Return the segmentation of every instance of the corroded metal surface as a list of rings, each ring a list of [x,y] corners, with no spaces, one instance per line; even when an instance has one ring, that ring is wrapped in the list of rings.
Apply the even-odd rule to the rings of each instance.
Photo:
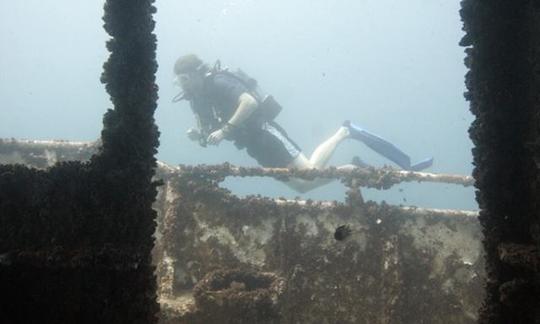
[[[91,155],[97,152],[100,141],[90,142],[80,142],[53,140],[44,141],[32,140],[0,139],[0,164],[23,164],[38,168],[44,168],[49,167],[58,162],[65,161],[80,161],[90,159]]]
[[[241,199],[218,186],[223,177],[218,168],[203,173],[201,168],[178,168],[169,172],[166,178],[168,196],[173,198],[164,214],[163,245],[174,263],[174,279],[170,290],[174,295],[185,296],[207,274],[218,269],[237,268],[278,273],[286,279],[287,288],[281,310],[281,323],[474,323],[483,294],[483,262],[480,245],[481,236],[475,212],[440,211],[392,206],[370,202],[364,204],[353,200],[347,203],[274,200],[256,196]],[[180,314],[165,316],[164,321],[173,320],[183,323],[204,323],[197,317],[198,305],[191,300],[191,308]],[[343,224],[348,224],[352,230],[350,237],[341,242],[334,239],[334,229]]]
[[[359,184],[355,176],[361,175],[367,182],[383,188],[392,184],[381,179],[381,170],[374,170],[371,180],[366,171],[356,174],[333,174],[334,170],[311,171],[265,170],[229,166],[173,167],[158,162],[157,178],[163,180],[154,207],[158,214],[158,224],[153,258],[157,268],[162,323],[217,323],[209,303],[205,308],[196,302],[193,291],[208,274],[235,269],[249,273],[273,273],[284,279],[283,291],[276,306],[279,312],[262,323],[474,323],[482,299],[484,278],[480,228],[477,219],[477,213],[472,211],[438,210],[362,202],[359,188],[350,188],[346,203],[273,199],[257,196],[240,199],[218,185],[227,176],[251,176],[266,172],[268,176],[284,177],[291,176],[303,177],[330,176],[340,178],[346,185]],[[232,283],[220,293],[221,300],[241,300],[252,293],[245,285]],[[352,234],[340,242],[334,239],[335,228],[347,224]],[[234,323],[249,323],[248,316],[245,321],[236,318]],[[223,314],[223,309],[216,309],[215,314]],[[392,174],[392,169],[383,174]]]
[[[104,115],[100,141],[102,145],[99,153],[91,156],[94,144],[54,141],[0,141],[0,285],[4,302],[0,307],[0,323],[121,323],[144,324],[157,323],[159,308],[157,300],[154,267],[151,263],[156,213],[152,206],[156,193],[157,184],[152,181],[155,171],[159,132],[154,122],[153,114],[157,106],[157,87],[155,83],[156,61],[156,44],[153,0],[106,0],[99,3],[104,6],[102,26],[109,36],[107,43],[108,55],[101,78],[113,105]]]
[[[465,34],[459,45],[466,47],[465,65],[469,69],[465,82],[467,89],[465,96],[470,103],[470,109],[475,118],[469,131],[470,137],[475,146],[473,150],[474,166],[473,174],[476,180],[476,198],[481,209],[479,219],[485,235],[483,246],[486,256],[486,296],[480,315],[479,323],[540,323],[540,269],[534,265],[540,257],[538,250],[540,244],[540,95],[540,2],[536,0],[504,1],[461,0],[461,13]]]

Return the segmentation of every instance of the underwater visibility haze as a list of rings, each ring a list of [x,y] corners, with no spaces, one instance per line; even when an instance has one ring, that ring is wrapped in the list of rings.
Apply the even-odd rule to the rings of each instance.
[[[156,0],[156,23],[159,99],[155,117],[161,133],[158,159],[169,164],[217,164],[225,162],[245,166],[256,166],[256,162],[229,142],[223,142],[219,146],[203,148],[188,139],[185,131],[196,124],[187,102],[172,103],[179,90],[173,83],[173,66],[179,56],[194,53],[211,65],[219,59],[223,65],[233,69],[240,68],[251,76],[284,107],[277,120],[308,157],[318,144],[333,134],[347,119],[385,138],[408,153],[414,162],[432,155],[435,163],[426,172],[470,175],[472,168],[471,143],[467,131],[472,119],[464,97],[464,54],[458,43],[462,35],[458,1],[431,0],[395,1],[391,0],[341,1],[318,0],[272,1],[237,0],[233,1],[184,1]],[[103,1],[85,2],[25,0],[0,3],[0,19],[3,54],[0,58],[0,96],[3,102],[0,112],[0,138],[53,139],[92,141],[99,137],[102,114],[112,105],[100,80],[102,66],[108,55],[104,45],[108,37],[102,27]],[[473,189],[443,184],[407,183],[387,191],[363,190],[365,198],[397,204],[439,208],[477,209]],[[343,200],[345,188],[335,182],[304,194],[299,194],[273,179],[245,179],[228,179],[224,184],[236,193],[308,198],[320,200]],[[329,164],[338,165],[349,163],[355,155],[373,166],[393,165],[359,142],[348,139],[339,146]]]

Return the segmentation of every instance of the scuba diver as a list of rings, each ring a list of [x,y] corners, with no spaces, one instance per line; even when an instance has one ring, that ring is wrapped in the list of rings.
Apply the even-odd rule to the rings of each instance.
[[[373,150],[396,164],[404,170],[419,171],[432,166],[433,157],[412,165],[409,156],[389,142],[346,120],[336,133],[319,145],[308,159],[297,144],[291,140],[283,128],[274,120],[282,108],[271,95],[264,95],[254,80],[240,70],[233,72],[221,68],[219,61],[211,68],[195,55],[189,54],[179,58],[174,65],[175,82],[182,90],[172,101],[188,100],[198,123],[197,128],[190,128],[187,133],[189,138],[204,147],[208,145],[218,145],[224,140],[233,141],[237,149],[243,149],[263,167],[276,168],[292,168],[303,169],[312,168],[321,169],[325,167],[339,144],[346,139],[351,138],[362,142]],[[332,181],[332,179],[305,180],[296,178],[292,178],[284,182],[290,187],[298,192],[303,193]],[[355,156],[352,164],[337,167],[342,168],[364,167],[368,166]]]

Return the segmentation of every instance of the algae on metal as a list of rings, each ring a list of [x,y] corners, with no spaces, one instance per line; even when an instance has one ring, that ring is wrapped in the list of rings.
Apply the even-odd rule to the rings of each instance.
[[[449,323],[474,323],[483,293],[483,266],[480,244],[481,237],[475,213],[460,212],[446,213],[442,211],[408,208],[370,202],[364,203],[359,196],[350,196],[346,203],[335,202],[291,201],[253,196],[240,199],[218,185],[229,174],[244,175],[227,165],[220,167],[191,167],[169,168],[167,179],[172,206],[163,216],[163,246],[169,259],[167,266],[170,270],[168,296],[162,296],[162,305],[171,305],[177,296],[184,298],[207,274],[225,269],[242,269],[275,273],[285,278],[286,286],[280,310],[281,323],[386,323],[409,322]],[[164,322],[204,323],[198,315],[199,308],[193,300],[181,313],[169,312],[169,306],[164,306]],[[342,224],[350,224],[354,234],[343,242],[336,241],[333,236],[335,229]],[[292,171],[287,176],[304,176],[303,172]],[[312,170],[307,177],[320,175]],[[359,192],[352,187],[350,193]]]
[[[157,185],[153,180],[158,133],[153,118],[157,97],[154,75],[156,68],[152,13],[156,12],[151,0],[115,0],[104,2],[104,28],[112,36],[107,45],[111,53],[105,65],[102,79],[114,105],[114,109],[106,112],[99,151],[93,156],[94,144],[83,147],[74,143],[45,143],[46,149],[38,152],[44,143],[33,142],[1,141],[0,146],[0,261],[0,284],[3,294],[9,301],[1,304],[0,311],[3,323],[156,323],[159,306],[156,301],[156,284],[150,257],[152,248],[156,214],[152,207]],[[86,162],[64,160],[69,159],[79,160],[89,158]],[[29,165],[3,163],[20,163],[25,160]]]
[[[209,314],[201,311],[192,292],[207,276],[234,269],[254,273],[272,273],[284,279],[284,291],[279,296],[279,314],[267,321],[315,323],[388,323],[414,321],[437,323],[472,323],[476,317],[483,290],[483,262],[480,244],[481,238],[476,213],[451,210],[436,210],[362,202],[360,188],[350,188],[345,203],[273,199],[257,196],[238,198],[218,185],[230,174],[241,176],[240,169],[229,165],[198,167],[171,167],[159,161],[156,178],[163,180],[154,207],[158,214],[155,246],[153,256],[156,265],[161,307],[161,322],[166,323],[208,323]],[[348,223],[353,231],[351,236],[342,242],[333,238],[336,227]],[[257,175],[265,172],[288,176],[283,170],[259,170],[252,168],[241,175]],[[366,183],[377,184],[380,177],[378,171]],[[344,174],[345,183],[353,184],[355,179]],[[234,293],[242,293],[242,285],[235,285]],[[293,171],[288,175],[303,176]],[[318,175],[313,171],[308,176]]]
[[[481,209],[479,218],[484,236],[483,245],[486,257],[486,295],[481,312],[479,323],[540,323],[540,270],[533,265],[540,257],[539,249],[540,245],[540,175],[539,171],[540,143],[540,95],[540,7],[537,0],[510,1],[498,0],[491,1],[464,0],[460,11],[466,33],[461,42],[467,54],[465,63],[469,70],[466,76],[467,91],[464,96],[470,103],[470,109],[476,118],[468,132],[475,146],[473,153],[475,168],[473,172],[476,180],[477,200]]]

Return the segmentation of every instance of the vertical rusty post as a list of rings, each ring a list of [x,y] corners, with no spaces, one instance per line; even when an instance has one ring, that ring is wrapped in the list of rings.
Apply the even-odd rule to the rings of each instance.
[[[346,202],[352,207],[356,208],[360,207],[364,204],[364,200],[360,189],[360,185],[356,179],[352,178],[344,180],[345,185],[349,188],[346,193]]]
[[[176,260],[172,258],[172,251],[173,247],[169,244],[174,238],[171,238],[171,231],[173,231],[177,228],[174,226],[176,214],[175,204],[180,201],[180,196],[170,179],[167,179],[165,183],[162,187],[163,197],[164,202],[162,210],[163,215],[162,220],[163,233],[159,233],[161,237],[161,259],[157,262],[158,284],[158,289],[159,297],[164,298],[172,298],[174,294],[174,282],[175,268],[174,268]]]
[[[540,150],[540,140],[538,134],[540,79],[539,67],[540,63],[540,27],[540,6],[536,0],[503,1],[463,0],[461,13],[466,33],[460,44],[467,47],[465,64],[470,70],[465,78],[468,91],[464,94],[470,102],[470,108],[476,119],[470,129],[470,136],[475,145],[473,152],[475,168],[473,173],[476,180],[477,198],[481,209],[479,218],[485,238],[483,243],[486,252],[487,294],[480,316],[479,323],[536,323],[540,321],[539,287],[540,278],[538,272],[525,269],[526,261],[522,265],[505,263],[500,253],[509,242],[526,246],[540,244],[540,231],[538,225],[539,177],[537,160]]]
[[[400,294],[399,249],[399,241],[397,233],[391,235],[383,242],[382,255],[383,260],[381,275],[381,289],[382,308],[381,324],[388,324],[393,323],[393,319],[395,318],[396,307]]]
[[[114,105],[105,115],[101,151],[88,162],[73,161],[57,163],[45,170],[32,169],[21,165],[0,165],[0,285],[10,302],[0,306],[0,319],[4,323],[156,323],[159,309],[156,299],[156,285],[151,256],[156,213],[152,208],[157,185],[152,179],[156,162],[154,157],[158,143],[158,132],[153,117],[157,96],[154,74],[157,68],[155,59],[156,39],[152,32],[154,25],[152,15],[155,11],[151,0],[107,0],[105,4],[104,19],[106,31],[112,36],[106,47],[112,52],[104,66],[103,81]]]

